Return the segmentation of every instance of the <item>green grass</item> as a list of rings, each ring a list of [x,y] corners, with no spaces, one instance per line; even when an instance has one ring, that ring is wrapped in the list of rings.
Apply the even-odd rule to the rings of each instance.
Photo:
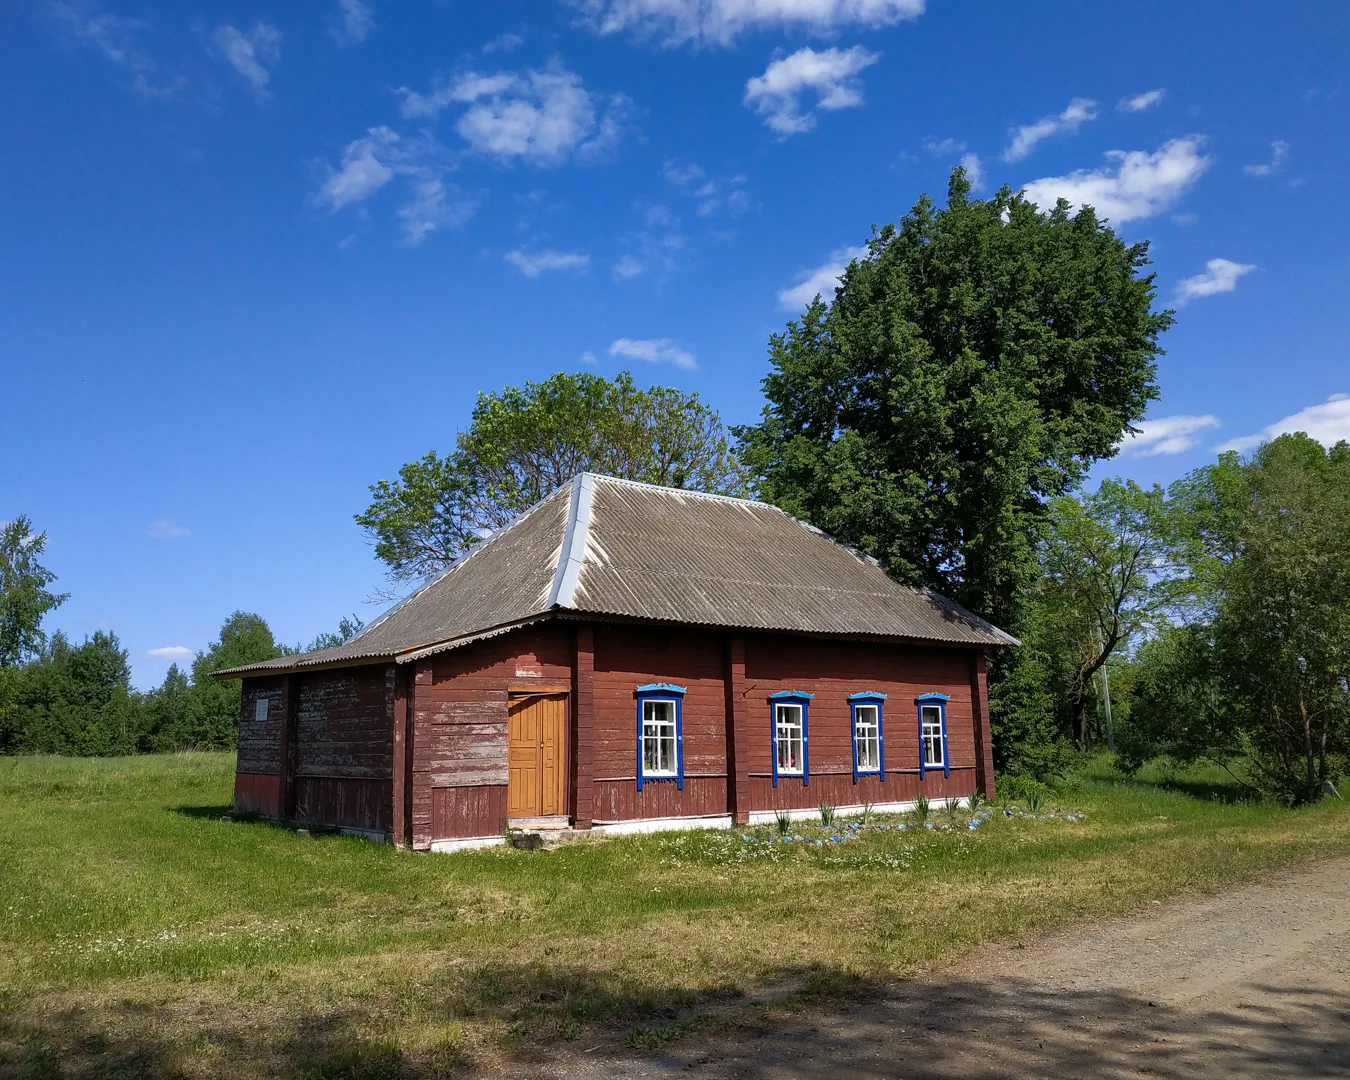
[[[1335,803],[1296,812],[1242,800],[1243,789],[1226,774],[1153,769],[1129,781],[1098,761],[1052,794],[1045,807],[1083,810],[1078,821],[993,815],[974,832],[964,826],[971,812],[932,809],[930,829],[868,829],[859,840],[816,846],[832,830],[792,823],[790,843],[766,826],[747,844],[742,831],[669,834],[578,843],[553,852],[490,851],[420,856],[337,835],[306,838],[265,823],[227,823],[233,756],[196,754],[126,759],[0,758],[0,1076],[131,1075],[350,1077],[448,1074],[564,1041],[613,1039],[647,1049],[727,1018],[763,1014],[766,1000],[799,1002],[870,992],[994,937],[1045,930],[1072,918],[1118,913],[1182,891],[1212,890],[1297,859],[1350,851],[1350,813]]]

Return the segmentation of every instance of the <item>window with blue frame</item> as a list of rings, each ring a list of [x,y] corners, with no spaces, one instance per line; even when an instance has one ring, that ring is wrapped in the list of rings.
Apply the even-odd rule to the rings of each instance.
[[[683,789],[684,769],[682,730],[682,713],[683,699],[687,688],[666,683],[640,685],[635,692],[637,707],[637,787],[640,791],[646,781],[675,781],[678,788]]]
[[[814,694],[791,690],[770,694],[772,713],[773,786],[777,786],[780,777],[801,777],[804,784],[809,784],[809,703]]]
[[[935,693],[923,694],[917,699],[919,726],[920,752],[920,778],[929,770],[941,769],[946,776],[950,776],[950,769],[945,710],[950,695]]]
[[[886,695],[875,691],[867,691],[850,695],[853,738],[853,767],[855,783],[860,775],[877,775],[884,778],[884,744],[882,711]]]

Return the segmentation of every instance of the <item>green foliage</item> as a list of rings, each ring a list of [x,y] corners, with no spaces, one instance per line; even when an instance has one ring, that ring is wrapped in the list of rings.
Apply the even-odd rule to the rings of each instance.
[[[1343,442],[1328,451],[1304,434],[1285,435],[1262,447],[1249,462],[1230,454],[1173,486],[1172,497],[1181,560],[1184,626],[1164,631],[1140,650],[1133,672],[1130,721],[1123,731],[1123,763],[1134,767],[1155,753],[1183,762],[1205,758],[1223,764],[1241,755],[1254,782],[1268,795],[1292,803],[1312,802],[1350,768],[1350,469],[1350,447]]]
[[[916,821],[920,824],[925,823],[929,817],[930,809],[930,802],[926,795],[920,793],[916,799],[913,813]]]
[[[340,646],[354,638],[364,627],[364,622],[357,614],[341,617],[336,631],[328,631],[322,632],[305,648],[299,651],[306,652],[312,652]]]
[[[372,503],[355,519],[374,542],[375,551],[397,581],[423,578],[446,567],[495,529],[502,526],[583,470],[657,484],[730,494],[741,494],[745,486],[725,429],[717,413],[692,394],[665,387],[639,389],[626,371],[612,381],[591,373],[559,373],[542,382],[479,395],[468,430],[458,435],[455,450],[443,457],[434,452],[401,468],[397,481],[382,480],[371,487]]]
[[[196,749],[228,748],[236,745],[241,708],[242,681],[237,679],[214,679],[211,674],[217,671],[282,656],[292,651],[276,642],[270,628],[262,617],[237,610],[224,621],[217,639],[195,657],[192,667],[192,682],[190,698],[190,722]]]
[[[830,826],[834,824],[836,810],[833,804],[823,800],[818,807],[821,823],[826,826]]]
[[[1146,244],[1126,245],[1087,208],[1071,216],[1064,202],[1047,215],[1006,188],[989,201],[972,200],[963,172],[955,170],[943,210],[924,196],[900,222],[873,232],[867,257],[850,264],[831,303],[817,299],[770,342],[771,371],[762,384],[768,401],[759,425],[738,430],[747,463],[765,497],[873,556],[900,581],[933,587],[1017,633],[1025,594],[1038,575],[1037,554],[1048,500],[1074,489],[1095,461],[1108,456],[1156,393],[1155,368],[1159,335],[1172,323],[1171,312],[1156,312]]]
[[[41,651],[46,639],[40,627],[43,617],[67,598],[67,594],[54,594],[47,588],[57,577],[38,561],[45,551],[47,537],[45,533],[34,533],[29,518],[22,515],[0,527],[0,668],[12,667]]]
[[[1233,698],[1252,757],[1253,776],[1264,789],[1294,804],[1320,799],[1326,784],[1345,774],[1350,754],[1350,515],[1350,445],[1342,442],[1329,452],[1302,434],[1284,436],[1262,447],[1248,467],[1251,498],[1242,520],[1236,557],[1228,567],[1214,625],[1215,649],[1224,684]]]

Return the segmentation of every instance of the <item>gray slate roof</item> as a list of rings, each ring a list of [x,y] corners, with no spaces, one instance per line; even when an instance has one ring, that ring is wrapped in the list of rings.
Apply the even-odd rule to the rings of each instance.
[[[876,563],[769,504],[649,485],[583,472],[342,646],[231,669],[218,675],[291,671],[321,665],[381,660],[407,661],[557,614],[573,613],[718,627],[888,638],[982,647],[1015,645],[1017,640],[935,592],[896,584]]]

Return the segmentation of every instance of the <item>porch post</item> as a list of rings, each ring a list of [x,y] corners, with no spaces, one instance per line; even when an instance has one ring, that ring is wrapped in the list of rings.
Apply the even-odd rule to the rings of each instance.
[[[571,778],[573,787],[574,829],[591,829],[593,821],[594,698],[594,629],[588,622],[576,622],[575,627],[575,660],[573,672],[573,765]]]
[[[992,800],[995,795],[994,767],[987,704],[987,685],[985,655],[981,650],[971,649],[969,655],[972,714],[976,760],[976,788],[987,798]]]
[[[731,633],[727,640],[725,685],[727,734],[727,766],[728,808],[734,822],[743,824],[748,821],[750,808],[749,739],[745,677],[745,638],[739,633]]]

